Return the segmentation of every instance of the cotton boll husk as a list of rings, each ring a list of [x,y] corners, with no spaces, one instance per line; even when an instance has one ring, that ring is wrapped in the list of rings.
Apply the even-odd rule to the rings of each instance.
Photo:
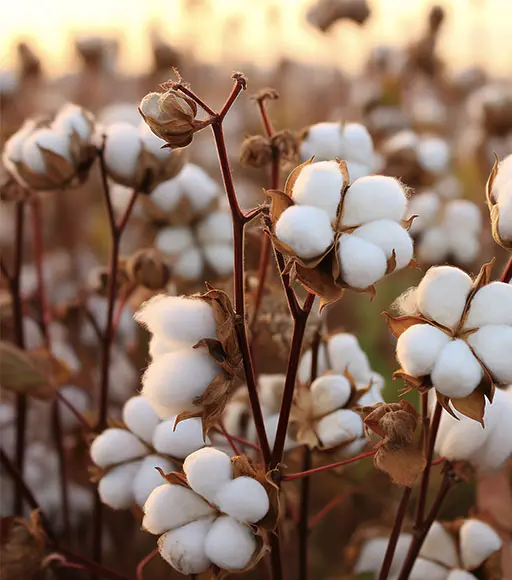
[[[213,524],[206,538],[205,547],[205,551],[207,556],[211,561],[222,569],[231,570],[241,570],[247,566],[257,547],[257,543],[254,535],[249,527],[238,522],[234,519],[228,516],[220,516]]]
[[[419,310],[430,319],[438,323],[453,329],[459,324],[466,300],[472,286],[472,281],[469,275],[457,268],[448,266],[437,266],[429,269],[418,286],[417,298]]]
[[[142,528],[150,533],[157,535],[169,530],[175,529],[195,520],[213,515],[214,511],[212,507],[191,489],[178,485],[163,483],[152,491],[146,501],[143,508],[145,514],[142,523]]]
[[[130,180],[134,178],[136,172],[138,159],[142,148],[142,143],[137,129],[131,125],[124,123],[116,123],[111,125],[107,128],[104,154],[105,162],[107,169],[113,173],[120,176],[125,179]]]
[[[194,491],[210,501],[215,502],[216,494],[224,484],[231,480],[233,476],[233,467],[229,456],[221,451],[209,447],[205,447],[193,453],[186,458],[183,467],[184,472],[190,485]]]
[[[204,260],[201,251],[196,247],[192,247],[183,252],[178,259],[173,265],[173,273],[177,277],[187,281],[193,281],[198,279],[202,275],[204,267]]]
[[[152,407],[148,399],[142,396],[136,396],[129,399],[124,405],[122,415],[123,421],[130,431],[149,444],[151,443],[155,429],[160,422],[158,415]]]
[[[68,103],[61,108],[55,117],[52,123],[52,128],[64,134],[70,135],[75,131],[81,139],[86,140],[91,136],[91,126],[81,107],[74,104]]]
[[[89,395],[82,389],[73,385],[66,385],[59,389],[60,394],[78,411],[83,414],[87,412],[89,405]],[[73,412],[59,399],[60,416],[62,427],[65,432],[71,431],[81,424]]]
[[[205,301],[198,299],[165,295],[161,294],[144,303],[135,316],[136,320],[143,325],[153,334],[172,341],[183,341],[192,345],[204,338],[217,338],[216,333],[217,325],[212,307]]]
[[[192,522],[173,531],[168,532],[161,536],[158,541],[158,547],[161,557],[166,561],[181,574],[190,575],[200,574],[208,569],[211,563],[205,552],[205,540],[211,528],[213,517]]]
[[[382,278],[385,274],[387,267],[386,257],[384,253],[380,248],[373,244],[355,236],[348,234],[342,234],[339,240],[338,248],[340,265],[343,279],[346,283],[354,288],[363,289],[372,285]]]
[[[472,298],[467,319],[464,325],[464,329],[477,328],[486,325],[490,325],[502,324],[512,326],[512,285],[501,282],[493,282],[481,288]]]
[[[269,509],[269,497],[264,487],[257,481],[251,477],[241,476],[230,481],[221,487],[216,496],[216,503],[222,512],[242,522],[256,523],[265,517]]]
[[[426,537],[420,553],[420,557],[435,561],[445,565],[449,568],[455,567],[458,561],[458,557],[455,543],[452,537],[439,522],[434,521]]]
[[[279,240],[289,246],[296,252],[299,257],[306,259],[314,258],[321,255],[332,244],[334,237],[328,214],[324,211],[315,207],[297,205],[288,208],[282,213],[275,226],[275,233]]]
[[[468,337],[468,342],[482,362],[491,373],[497,382],[504,384],[508,384],[512,383],[512,327],[504,325],[486,325]]]
[[[329,359],[332,365],[333,370],[340,374],[348,372],[356,382],[369,383],[371,379],[371,370],[368,358],[366,354],[361,348],[356,337],[348,333],[337,333],[329,337],[327,344]]]
[[[207,208],[214,198],[218,197],[219,193],[219,188],[216,182],[200,167],[191,163],[187,163],[183,168],[178,177],[181,188],[190,201],[193,208],[197,211],[201,211]]]
[[[194,238],[192,231],[189,227],[167,227],[160,230],[157,234],[155,240],[155,246],[163,253],[173,256],[180,254],[195,244]]]
[[[205,442],[203,438],[202,422],[200,418],[191,418],[180,421],[175,427],[176,416],[168,420],[163,422],[155,428],[153,439],[153,447],[160,453],[167,454],[180,459],[184,459],[192,453],[205,446]]]
[[[435,137],[427,137],[420,140],[417,151],[419,163],[425,170],[435,173],[441,173],[447,171],[450,159],[450,149],[447,143],[442,139]]]
[[[143,394],[149,399],[152,404],[168,408],[169,412],[176,414],[186,410],[197,410],[194,400],[203,394],[208,386],[219,373],[221,369],[215,362],[204,350],[184,349],[176,352],[162,355],[151,362],[143,377]]]
[[[408,578],[408,580],[446,580],[447,571],[445,567],[431,561],[419,557],[415,562]]]
[[[225,242],[232,243],[233,239],[233,228],[231,216],[226,211],[217,211],[207,215],[205,219],[197,226],[197,235],[200,242],[205,245],[212,241],[219,242]]]
[[[365,224],[357,229],[351,234],[365,240],[375,245],[380,248],[388,259],[392,256],[393,249],[395,251],[396,261],[396,269],[400,269],[406,267],[412,259],[413,253],[413,242],[407,231],[397,222],[390,220],[379,220]]]
[[[154,203],[164,212],[169,212],[173,210],[182,195],[182,190],[180,182],[181,173],[176,177],[165,181],[156,186],[151,193],[150,199]]]
[[[427,230],[416,245],[416,253],[419,260],[426,264],[436,264],[445,261],[450,250],[450,244],[448,234],[443,227],[434,227]]]
[[[502,545],[502,541],[498,535],[491,526],[481,521],[474,519],[468,519],[462,525],[459,531],[461,560],[464,568],[471,570],[480,566],[487,558],[500,549]]]
[[[450,342],[451,337],[437,328],[427,324],[417,324],[410,327],[398,338],[396,352],[398,361],[405,372],[413,376],[418,377],[428,375],[432,372],[435,363],[444,347]]]
[[[316,432],[324,447],[331,448],[363,436],[363,422],[361,418],[358,414],[351,410],[341,409],[330,414],[319,420],[316,425]]]
[[[400,221],[406,209],[407,199],[403,188],[399,181],[390,177],[378,175],[363,177],[355,181],[349,188],[345,196],[341,223],[345,226],[356,226],[377,220],[388,219],[396,221]]]
[[[464,570],[458,569],[449,572],[448,576],[447,576],[446,580],[477,580],[477,578],[472,574]]]
[[[142,460],[141,464],[133,483],[133,494],[136,504],[143,507],[152,491],[163,484],[164,480],[159,472],[156,468],[159,468],[166,474],[176,471],[177,467],[169,460],[158,455],[150,455]]]
[[[141,462],[136,461],[114,467],[101,478],[98,484],[98,493],[102,502],[114,509],[128,509],[134,504],[133,487],[133,482],[138,472]]]
[[[341,375],[326,375],[316,379],[311,385],[310,391],[312,400],[313,417],[319,417],[342,407],[346,404],[350,397],[351,393],[351,387],[348,379]]]
[[[445,209],[444,220],[445,223],[448,228],[453,228],[464,232],[479,233],[482,228],[482,216],[479,207],[474,203],[468,200],[455,200],[448,203]]]
[[[29,169],[39,174],[44,174],[47,170],[46,165],[41,148],[50,150],[68,161],[71,161],[71,156],[69,138],[65,135],[49,128],[36,129],[36,130],[24,140],[22,151],[22,160]]]
[[[166,161],[172,156],[172,149],[168,148],[163,148],[165,142],[153,133],[147,124],[143,121],[139,126],[139,133],[145,149],[152,153],[155,157],[161,161]]]
[[[307,350],[302,356],[299,363],[298,372],[298,379],[303,384],[309,384],[311,376],[312,356],[312,350]],[[329,367],[327,356],[327,351],[324,344],[321,344],[318,351],[317,370],[317,374],[320,375],[327,371]]]
[[[466,342],[460,339],[455,339],[450,342],[443,348],[434,365],[431,375],[431,379],[435,389],[446,396],[458,398],[464,397],[472,393],[479,384],[483,376],[483,370],[480,364],[471,351]]]
[[[127,430],[119,428],[108,428],[95,438],[91,445],[90,454],[93,461],[99,467],[105,468],[111,465],[133,460],[144,456],[148,453],[148,449],[137,437]]]
[[[233,272],[233,246],[223,243],[210,243],[203,248],[206,261],[210,267],[214,270],[216,274],[222,277],[225,277],[229,275]]]
[[[448,232],[448,238],[450,242],[452,256],[457,263],[464,264],[470,264],[476,260],[481,249],[479,239],[475,234],[469,233],[457,233],[457,230],[451,231]]]
[[[418,216],[413,221],[409,231],[411,235],[416,235],[422,231],[435,220],[440,208],[440,200],[438,194],[432,191],[428,191],[423,193],[415,195],[409,199],[407,210],[407,217],[414,215]]]
[[[309,127],[307,137],[302,143],[300,147],[300,157],[303,162],[314,156],[316,161],[325,161],[334,159],[340,157],[342,149],[342,127],[340,123],[330,122],[322,122]]]
[[[372,164],[374,150],[372,138],[370,134],[364,125],[357,123],[346,123],[343,127],[342,137],[343,145],[343,157],[348,161],[355,161],[361,164],[369,166]]]

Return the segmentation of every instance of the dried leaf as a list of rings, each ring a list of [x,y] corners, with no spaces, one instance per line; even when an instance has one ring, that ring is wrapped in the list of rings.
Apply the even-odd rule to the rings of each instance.
[[[295,204],[292,198],[281,190],[264,190],[265,195],[269,197],[271,201],[270,213],[270,217],[274,225],[277,222],[284,211]]]
[[[444,395],[443,395],[437,391],[435,391],[437,400],[444,410],[454,418],[458,420],[460,420],[459,419],[454,412],[450,405],[450,398]]]
[[[389,329],[395,338],[399,338],[408,328],[417,324],[425,324],[427,321],[423,318],[419,316],[403,316],[395,317],[386,312],[382,312],[383,316],[384,316]]]
[[[239,455],[231,458],[231,462],[233,466],[233,478],[241,477],[242,476],[255,477],[256,473],[252,460],[246,455]]]
[[[395,484],[408,487],[412,487],[420,474],[422,473],[425,467],[425,459],[421,450],[415,446],[411,446],[400,450],[390,450],[383,446],[378,449],[374,457],[374,464],[378,469],[387,473]]]
[[[159,472],[163,479],[164,479],[169,483],[174,485],[178,485],[189,488],[189,485],[186,477],[183,473],[177,472],[172,472],[166,475],[161,468],[157,467],[155,469]]]
[[[403,381],[407,385],[413,389],[420,391],[425,388],[426,384],[426,377],[415,377],[406,373],[403,369],[399,369],[393,373],[393,380],[399,379]]]
[[[385,273],[385,275],[387,275],[391,273],[395,270],[397,262],[396,259],[396,251],[393,249],[391,256],[387,259],[387,265]]]
[[[484,426],[484,421],[483,421],[485,405],[485,395],[477,389],[469,395],[462,398],[451,398],[450,401],[453,407],[462,414],[469,418],[477,421]]]
[[[289,175],[285,183],[284,188],[284,192],[287,196],[291,198],[294,185],[300,174],[303,168],[313,162],[314,156],[309,159],[296,167]]]

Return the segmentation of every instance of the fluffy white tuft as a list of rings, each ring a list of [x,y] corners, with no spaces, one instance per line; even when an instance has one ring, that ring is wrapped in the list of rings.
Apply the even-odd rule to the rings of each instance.
[[[442,350],[434,365],[431,375],[431,379],[435,389],[446,396],[458,398],[464,397],[472,393],[479,384],[483,376],[483,370],[480,364],[471,351],[466,342],[460,339],[455,339],[448,343]]]
[[[371,370],[368,358],[366,354],[361,348],[356,337],[348,333],[336,333],[329,338],[327,344],[327,348],[332,368],[336,373],[343,374],[347,370],[357,383],[364,383],[368,384],[371,379]]]
[[[83,109],[79,106],[71,103],[68,103],[59,110],[52,123],[52,128],[61,133],[71,135],[74,131],[82,140],[86,140],[91,137],[92,127]]]
[[[370,134],[364,125],[357,123],[346,123],[343,127],[342,137],[343,147],[343,152],[337,156],[350,162],[354,162],[371,167],[373,160],[374,150],[372,138]]]
[[[316,379],[311,385],[311,394],[313,409],[313,416],[319,417],[343,407],[349,400],[351,393],[351,387],[347,378],[342,375],[326,375]]]
[[[203,248],[205,259],[208,264],[219,276],[224,277],[230,275],[233,271],[233,249],[232,245],[224,243],[210,243]]]
[[[487,558],[500,549],[502,545],[502,541],[492,527],[485,523],[476,519],[468,519],[462,525],[459,532],[460,544],[460,550],[462,563],[465,568],[471,570],[480,566]]]
[[[204,260],[201,251],[196,247],[189,248],[180,255],[178,260],[173,265],[173,272],[177,278],[181,278],[186,281],[197,280],[202,275],[204,267]]]
[[[449,568],[455,567],[458,561],[458,557],[455,543],[453,537],[449,534],[441,523],[434,521],[426,537],[419,555],[424,558],[438,562],[445,565]]]
[[[486,325],[468,337],[468,342],[482,362],[491,373],[498,383],[507,385],[512,383],[512,327],[504,325]]]
[[[398,338],[397,345],[397,358],[402,368],[409,374],[416,377],[428,375],[432,372],[435,363],[444,347],[448,344],[451,339],[450,336],[433,326],[426,324],[417,324],[410,327]]]
[[[447,577],[446,576],[446,580],[477,580],[477,578],[472,574],[471,573],[464,570],[459,569],[455,569],[455,570],[450,571]]]
[[[303,162],[314,156],[317,161],[326,161],[341,157],[342,145],[342,127],[340,123],[332,122],[321,122],[309,127],[306,139],[302,143],[300,147],[300,155]]]
[[[479,208],[475,203],[468,200],[453,200],[446,205],[444,218],[447,228],[454,229],[460,233],[464,232],[467,233],[478,234],[482,228],[482,216]]]
[[[131,125],[124,123],[115,123],[107,127],[104,156],[107,170],[125,179],[130,180],[135,178],[138,160],[142,147],[142,143],[137,129]]]
[[[374,284],[384,276],[387,268],[387,262],[385,254],[380,248],[373,244],[355,236],[348,234],[342,234],[339,240],[339,244],[338,248],[340,265],[343,279],[346,283],[354,288],[364,289]]]
[[[408,580],[446,580],[446,568],[434,562],[419,557],[415,562],[408,578]]]
[[[148,448],[134,435],[130,432],[124,429],[118,428],[108,428],[95,438],[90,449],[91,460],[98,466],[104,468],[119,463],[128,461],[145,456],[148,452]]]
[[[413,236],[425,230],[429,225],[433,223],[437,216],[440,208],[440,200],[438,194],[432,191],[428,191],[423,193],[415,195],[408,200],[407,217],[408,218],[414,215],[418,216],[414,219],[409,231]]]
[[[176,177],[165,181],[157,185],[151,193],[150,199],[154,203],[164,212],[170,212],[174,210],[182,194],[179,178],[180,174]]]
[[[216,498],[216,503],[222,512],[242,522],[256,523],[265,517],[269,509],[269,497],[264,487],[257,481],[250,477],[244,476],[240,476],[228,482],[219,489]]]
[[[151,443],[155,429],[160,422],[158,415],[152,407],[148,399],[142,396],[136,396],[129,399],[124,405],[122,414],[123,420],[128,429],[147,443]]]
[[[225,453],[214,448],[209,447],[205,447],[193,453],[186,458],[183,467],[184,472],[190,485],[195,492],[201,495],[210,501],[215,502],[216,495],[222,486],[233,478],[233,468],[230,457]]]
[[[157,234],[155,240],[155,246],[162,252],[171,256],[177,256],[189,248],[195,245],[194,237],[191,228],[187,227],[174,227],[170,226],[161,229]]]
[[[203,245],[211,242],[223,242],[232,243],[233,239],[233,229],[231,215],[225,211],[214,211],[216,212],[209,213],[201,223],[197,227],[197,235],[199,240]]]
[[[140,467],[134,479],[132,484],[134,500],[138,506],[143,507],[152,491],[156,488],[162,485],[164,480],[159,472],[156,468],[160,468],[166,474],[170,473],[177,470],[176,466],[172,462],[167,459],[157,455],[149,455],[142,460]]]
[[[435,173],[442,173],[447,171],[450,159],[450,148],[445,140],[434,136],[423,137],[419,142],[417,150],[418,160],[422,167],[426,170]]]
[[[133,481],[137,474],[140,467],[140,461],[136,461],[114,467],[105,474],[98,483],[98,493],[102,502],[114,509],[128,509],[134,504],[133,487]]]
[[[311,376],[312,356],[312,350],[307,350],[302,356],[299,363],[298,372],[298,379],[303,385],[309,384]],[[317,374],[320,375],[327,371],[329,367],[327,356],[327,352],[324,344],[321,344],[318,351]]]
[[[342,409],[330,414],[319,420],[316,425],[316,431],[318,436],[324,447],[331,448],[358,438],[363,436],[363,422],[360,416],[352,410]]]
[[[493,282],[483,287],[473,296],[464,329],[478,328],[484,325],[491,325],[502,324],[512,326],[512,285],[501,282]]]
[[[205,442],[203,439],[202,423],[201,418],[191,418],[180,421],[174,429],[176,416],[168,420],[161,423],[154,432],[153,441],[154,448],[160,453],[163,453],[179,459],[184,459],[192,453],[205,446]]]
[[[22,160],[31,170],[39,174],[44,174],[46,171],[46,164],[41,149],[47,149],[53,152],[71,162],[70,142],[67,135],[48,128],[35,129],[36,130],[25,139],[22,150]]]
[[[255,551],[257,546],[255,537],[249,527],[238,522],[234,519],[228,516],[221,516],[213,524],[206,538],[205,547],[206,555],[211,561],[222,569],[231,570],[240,570],[246,567]]]
[[[199,166],[191,163],[187,163],[179,174],[177,178],[184,193],[188,198],[193,208],[197,211],[202,211],[206,209],[214,199],[219,195],[219,189],[217,183]]]
[[[451,254],[456,262],[460,264],[470,264],[475,261],[479,254],[480,250],[480,242],[478,237],[474,234],[470,232],[458,232],[456,229],[454,230],[449,229],[447,233],[447,238],[449,242]]]
[[[436,226],[427,230],[416,244],[416,252],[419,259],[422,262],[426,264],[435,264],[445,261],[448,255],[450,242],[446,230],[440,226]]]

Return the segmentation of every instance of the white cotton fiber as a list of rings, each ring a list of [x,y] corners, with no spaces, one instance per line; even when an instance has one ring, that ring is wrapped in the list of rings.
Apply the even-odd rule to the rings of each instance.
[[[382,565],[389,541],[388,538],[372,538],[363,544],[358,560],[353,571],[357,574],[361,574],[375,572],[375,573],[379,571]]]
[[[503,194],[504,189],[512,182],[512,155],[508,155],[499,163],[498,172],[495,179],[493,183],[493,192],[495,199],[499,200]]]
[[[394,249],[396,260],[396,269],[400,269],[406,267],[412,259],[413,253],[413,244],[412,239],[408,233],[398,222],[390,220],[378,220],[366,224],[356,229],[352,234],[365,240],[379,247],[384,253],[386,258],[390,258]]]
[[[366,354],[361,348],[356,337],[348,333],[337,333],[328,338],[327,347],[330,362],[334,371],[342,375],[346,370],[356,382],[364,383],[368,384],[371,379],[371,370],[368,358]]]
[[[53,152],[67,160],[71,161],[69,138],[65,135],[49,128],[37,129],[25,139],[22,150],[22,160],[26,166],[36,173],[40,174],[44,174],[47,170],[45,161],[41,149],[46,149]]]
[[[464,265],[464,264],[469,265],[477,259],[481,248],[479,238],[475,234],[469,233],[457,233],[457,230],[448,230],[448,237],[451,254],[455,262]]]
[[[307,350],[302,356],[299,363],[298,372],[298,379],[303,385],[309,384],[311,377],[312,355],[312,350]],[[321,344],[318,351],[317,370],[317,375],[321,375],[328,370],[329,367],[327,357],[327,352],[324,344]]]
[[[145,456],[148,452],[148,448],[133,434],[125,429],[115,428],[108,428],[95,438],[90,449],[90,454],[93,462],[98,466],[104,468],[114,464],[128,461]]]
[[[129,399],[124,405],[122,414],[123,420],[128,429],[147,443],[151,444],[152,439],[155,429],[160,422],[160,419],[148,400],[142,396],[136,396]]]
[[[486,325],[468,337],[468,342],[482,362],[491,373],[498,383],[506,385],[512,383],[512,327],[503,325]]]
[[[199,240],[202,244],[206,244],[210,242],[223,242],[232,243],[233,239],[233,230],[232,219],[229,213],[225,211],[217,211],[208,214],[203,221],[201,221],[197,227],[197,235]]]
[[[429,269],[418,286],[417,297],[419,310],[427,317],[438,323],[453,329],[458,325],[465,306],[466,300],[472,286],[472,280],[466,273],[457,268],[449,266],[437,266]]]
[[[419,143],[417,151],[419,164],[426,170],[435,173],[441,173],[447,171],[450,159],[450,150],[448,145],[445,140],[434,136],[422,138]]]
[[[182,195],[182,191],[179,179],[179,173],[177,177],[167,180],[157,185],[151,193],[150,199],[154,203],[164,212],[170,212],[175,209],[175,207]]]
[[[346,194],[343,207],[342,226],[356,226],[377,220],[386,219],[400,221],[406,209],[406,197],[402,186],[399,181],[391,177],[378,175],[364,177],[357,180],[350,186]]]
[[[355,236],[348,234],[342,234],[339,240],[338,253],[343,281],[354,288],[364,289],[374,284],[384,276],[387,268],[387,262],[385,254],[380,248],[373,244]]]
[[[264,418],[264,423],[267,436],[270,447],[274,446],[277,430],[279,419],[279,414],[277,411],[275,414],[269,415]],[[297,443],[290,437],[288,431],[285,438],[285,443],[284,450],[287,451],[292,449],[296,447]],[[257,435],[255,430],[254,423],[250,423],[251,436],[251,440],[257,443]]]
[[[478,328],[484,325],[498,325],[502,324],[512,326],[512,285],[501,282],[493,282],[483,287],[473,296],[470,307],[467,319],[464,325],[464,329]]]
[[[168,148],[163,148],[166,142],[152,132],[148,125],[143,120],[139,127],[139,132],[144,148],[152,154],[159,160],[163,162],[167,161],[172,156],[172,149]]]
[[[342,127],[340,123],[332,122],[322,122],[309,127],[307,136],[300,146],[300,157],[303,162],[314,156],[316,161],[325,161],[334,159],[342,156]]]
[[[420,552],[420,557],[432,560],[451,568],[457,565],[458,557],[455,542],[452,536],[449,534],[441,523],[434,521],[426,537]]]
[[[346,161],[347,169],[349,176],[349,181],[352,183],[358,179],[366,176],[371,173],[371,168],[372,164],[370,162],[368,165],[349,160]]]
[[[202,423],[201,418],[192,418],[183,420],[178,423],[175,429],[175,416],[161,423],[154,432],[153,441],[154,448],[160,453],[166,454],[179,459],[184,459],[192,453],[205,446],[205,442],[203,438]]]
[[[166,354],[180,350],[184,347],[183,342],[173,341],[169,341],[159,337],[160,336],[151,336],[148,347],[149,354],[152,359],[161,356],[162,354]]]
[[[334,240],[334,234],[330,222],[328,214],[324,211],[315,207],[297,205],[288,208],[282,213],[275,226],[275,233],[279,240],[289,246],[296,252],[298,256],[304,259],[309,259],[317,257],[324,253]]]
[[[126,123],[117,123],[110,125],[107,129],[104,156],[107,170],[124,179],[129,180],[134,179],[138,161],[142,146],[138,131],[135,127]]]
[[[213,518],[205,518],[207,519],[197,520],[175,530],[166,533],[159,538],[158,545],[160,555],[174,568],[183,575],[191,575],[200,574],[208,569],[211,563],[205,552],[205,543],[207,535],[210,531]]]
[[[156,248],[162,252],[171,256],[175,256],[180,254],[195,244],[194,237],[191,228],[187,227],[173,227],[171,226],[160,229],[156,236],[155,243]]]
[[[360,416],[356,412],[345,409],[340,409],[326,416],[317,422],[316,427],[316,432],[324,447],[330,448],[363,436],[363,422]]]
[[[98,493],[102,502],[114,509],[128,509],[134,504],[133,487],[133,481],[137,474],[140,467],[140,461],[136,461],[114,467],[105,474],[98,483]]]
[[[446,568],[435,562],[430,561],[420,557],[416,559],[416,560],[409,576],[408,575],[408,580],[446,580]]]
[[[512,182],[508,187],[509,192],[506,197],[504,195],[499,203],[499,216],[498,229],[500,236],[507,241],[512,241]]]
[[[343,125],[342,139],[343,151],[341,158],[349,161],[353,161],[368,166],[372,165],[374,151],[373,142],[370,134],[364,125],[357,123],[347,123]],[[340,157],[340,153],[336,156]]]
[[[498,535],[491,526],[477,519],[469,519],[464,522],[459,531],[461,560],[464,568],[471,570],[480,566],[487,558],[500,549],[502,545],[502,541]]]
[[[169,340],[186,342],[193,345],[203,338],[216,338],[217,325],[212,307],[205,301],[198,299],[174,296],[158,295],[143,304],[135,316],[136,320],[143,325],[153,334]]]
[[[52,128],[64,134],[71,135],[74,131],[81,139],[85,140],[89,139],[91,135],[92,125],[81,107],[74,104],[68,103],[59,110],[52,123]]]
[[[256,523],[265,517],[269,509],[269,498],[264,486],[253,478],[245,476],[240,476],[228,482],[221,487],[216,496],[216,503],[222,512],[242,522]]]
[[[439,211],[440,205],[440,200],[438,194],[432,191],[428,191],[420,194],[416,194],[409,199],[407,209],[407,216],[408,218],[414,215],[418,216],[413,221],[409,231],[413,236],[425,230],[435,219]]]
[[[190,485],[195,492],[201,495],[210,501],[215,502],[216,494],[224,484],[231,480],[233,476],[233,468],[230,457],[226,453],[210,447],[205,447],[193,453],[186,458],[183,467],[184,472]]]
[[[157,535],[169,530],[177,528],[197,519],[213,515],[214,511],[211,506],[192,490],[186,487],[167,483],[163,483],[152,491],[145,503],[143,509],[145,514],[142,523],[142,528],[151,533]]]
[[[445,261],[450,251],[450,242],[446,231],[443,227],[437,226],[429,229],[425,232],[416,244],[416,254],[419,260],[426,264],[436,264]]]
[[[474,203],[468,200],[453,200],[447,204],[445,209],[444,220],[447,227],[451,229],[452,228],[462,232],[477,234],[479,233],[482,227],[482,216],[479,207]]]
[[[225,277],[229,275],[233,272],[233,246],[225,243],[209,243],[203,249],[205,258],[207,263],[215,272],[218,276]]]
[[[141,464],[136,476],[133,481],[133,494],[135,502],[138,506],[143,507],[152,491],[163,484],[164,480],[159,472],[156,468],[158,467],[166,474],[170,473],[178,469],[172,462],[165,458],[157,455],[149,455],[142,460]]]
[[[198,247],[193,247],[189,248],[183,252],[172,266],[172,271],[175,276],[186,281],[191,281],[196,280],[202,275],[204,267],[204,262],[202,254]]]
[[[341,375],[325,375],[315,380],[311,385],[310,392],[311,394],[313,417],[320,417],[344,406],[349,400],[351,393],[351,387],[348,379]]]
[[[266,411],[273,413],[279,412],[284,389],[285,375],[283,374],[263,374],[258,377],[258,392],[261,406]]]
[[[460,569],[456,569],[451,571],[450,571],[447,577],[446,576],[446,580],[477,580],[476,576],[464,570]]]
[[[472,393],[479,384],[483,376],[483,372],[482,367],[469,348],[465,341],[459,339],[455,339],[450,342],[443,348],[434,365],[431,375],[431,379],[435,389],[446,396],[458,398],[464,397]]]
[[[247,566],[256,549],[257,545],[255,537],[249,527],[240,523],[234,519],[228,516],[221,516],[213,524],[206,538],[205,547],[206,554],[211,561],[222,569],[231,570],[241,570]]]
[[[201,211],[207,208],[214,198],[218,197],[219,193],[219,188],[216,182],[199,166],[191,163],[187,163],[178,176],[179,183],[184,193],[188,198],[193,208],[197,211]]]
[[[397,358],[402,368],[409,374],[416,377],[428,375],[431,373],[437,360],[443,349],[450,341],[451,337],[437,328],[427,324],[417,324],[408,328],[399,338],[397,344]]]
[[[11,163],[22,161],[23,155],[23,147],[28,136],[34,131],[36,124],[34,120],[29,119],[25,121],[18,131],[15,133],[5,142],[2,153],[2,159],[6,167],[11,168]]]

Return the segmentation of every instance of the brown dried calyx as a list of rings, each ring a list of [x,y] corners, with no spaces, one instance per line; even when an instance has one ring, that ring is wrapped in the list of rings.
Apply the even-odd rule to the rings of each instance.
[[[88,285],[92,291],[102,296],[106,296],[108,295],[110,272],[109,268],[105,266],[99,266],[92,269],[89,274]],[[119,294],[130,282],[130,277],[127,272],[126,268],[126,264],[124,260],[121,260],[117,271],[116,284],[116,294]]]
[[[284,130],[274,134],[270,139],[261,135],[256,135],[247,137],[242,144],[240,155],[240,161],[242,165],[246,167],[261,168],[270,164],[274,158],[278,158],[283,162],[296,160],[298,156],[298,142],[296,137],[289,131]]]
[[[131,282],[138,286],[142,286],[150,290],[160,290],[165,288],[169,281],[170,275],[170,271],[160,252],[154,248],[140,250],[127,259],[126,264],[126,272]]]
[[[309,11],[307,15],[308,21],[323,32],[328,31],[338,20],[345,19],[350,20],[360,25],[364,24],[367,19],[370,15],[370,10],[366,0],[319,0]]]

